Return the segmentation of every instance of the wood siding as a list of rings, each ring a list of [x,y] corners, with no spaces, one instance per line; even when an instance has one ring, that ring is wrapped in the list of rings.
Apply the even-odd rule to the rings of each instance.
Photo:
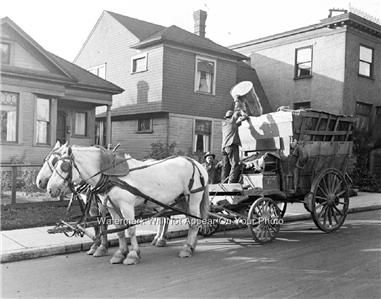
[[[104,12],[98,22],[75,61],[76,64],[86,69],[102,64],[106,64],[106,79],[122,88],[126,91],[113,97],[113,109],[121,106],[162,101],[162,61],[163,51],[161,47],[148,50],[148,67],[147,71],[131,74],[131,57],[143,53],[130,47],[140,41],[122,25],[106,12]]]
[[[225,115],[226,110],[230,108],[232,101],[229,91],[236,82],[237,78],[237,63],[228,61],[205,55],[201,53],[194,53],[170,47],[165,47],[164,52],[164,66],[163,79],[164,83],[163,100],[163,105],[165,110],[174,113],[203,116],[201,117],[221,118]],[[216,83],[216,95],[207,95],[194,92],[195,68],[195,63],[196,55],[198,55],[217,60]]]

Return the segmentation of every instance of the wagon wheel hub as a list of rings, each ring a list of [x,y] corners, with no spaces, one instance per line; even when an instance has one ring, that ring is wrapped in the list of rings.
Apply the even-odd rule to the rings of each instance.
[[[336,195],[331,193],[329,195],[328,193],[327,199],[327,203],[330,207],[331,206],[335,205]]]

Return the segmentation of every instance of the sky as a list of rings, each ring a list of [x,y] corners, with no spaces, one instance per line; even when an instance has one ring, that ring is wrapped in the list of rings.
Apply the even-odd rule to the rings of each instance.
[[[314,24],[327,17],[329,8],[341,8],[348,9],[349,5],[365,12],[381,20],[381,0],[237,0],[123,0],[1,0],[0,5],[0,17],[9,17],[38,43],[47,50],[69,61],[73,61],[104,9],[131,17],[166,26],[175,25],[193,33],[193,11],[200,9],[205,10],[208,15],[206,22],[206,37],[221,45],[226,46]]]

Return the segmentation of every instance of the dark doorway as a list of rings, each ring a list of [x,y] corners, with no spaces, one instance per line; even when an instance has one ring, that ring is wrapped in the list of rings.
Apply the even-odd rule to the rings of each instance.
[[[57,126],[56,137],[61,143],[62,144],[66,142],[66,113],[63,111],[58,111],[57,114]]]

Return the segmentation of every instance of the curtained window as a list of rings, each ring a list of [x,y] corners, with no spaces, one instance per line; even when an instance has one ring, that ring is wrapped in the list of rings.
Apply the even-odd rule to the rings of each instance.
[[[356,102],[356,108],[355,112],[356,120],[356,128],[362,131],[368,131],[372,107],[372,105],[370,104],[360,102]]]
[[[36,121],[36,143],[39,144],[49,144],[50,134],[50,99],[41,98],[37,98],[36,101],[36,116],[37,114]]]
[[[139,119],[138,121],[138,125],[137,132],[140,133],[152,133],[152,119],[150,118],[146,118],[144,119]]]
[[[216,62],[215,60],[205,59],[207,58],[196,57],[196,61],[195,84],[195,91],[198,92],[212,94],[216,93],[215,92],[215,74]]]
[[[9,92],[1,91],[0,102],[0,112],[1,134],[1,143],[12,142],[17,142],[17,129],[18,123],[17,125],[18,111],[18,94]]]
[[[303,78],[308,78],[312,76],[312,46],[307,46],[309,47],[305,47],[296,49],[295,54],[295,77],[296,79]]]
[[[74,134],[78,136],[86,136],[87,122],[87,113],[85,112],[76,112],[75,115]]]
[[[96,123],[96,129],[95,140],[95,144],[101,145],[103,146],[107,146],[106,143],[106,125],[105,121],[99,121],[97,122]]]
[[[211,121],[203,120],[197,120],[196,118],[195,123],[194,141],[193,144],[193,152],[202,153],[204,153],[210,151],[212,123]]]

